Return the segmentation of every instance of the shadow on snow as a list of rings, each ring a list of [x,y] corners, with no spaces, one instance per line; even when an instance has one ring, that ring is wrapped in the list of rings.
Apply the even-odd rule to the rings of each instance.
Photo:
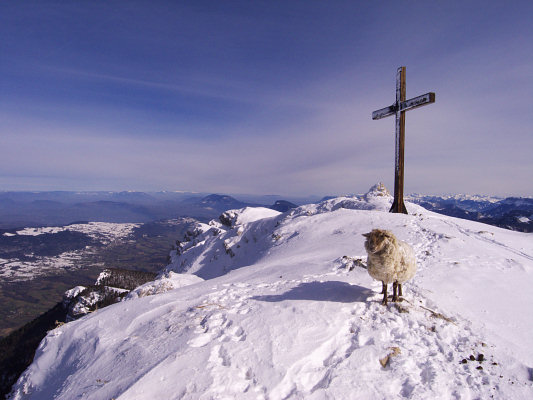
[[[254,300],[272,302],[279,302],[287,300],[303,300],[326,301],[345,303],[358,302],[366,302],[368,298],[374,294],[372,290],[358,285],[352,285],[348,283],[339,281],[329,281],[321,282],[313,281],[315,282],[301,283],[286,292],[278,295],[271,295],[255,296],[250,299]]]

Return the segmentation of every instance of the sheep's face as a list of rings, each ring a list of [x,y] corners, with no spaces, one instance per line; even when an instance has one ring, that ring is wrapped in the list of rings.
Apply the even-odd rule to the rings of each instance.
[[[392,238],[392,233],[385,230],[375,229],[370,232],[362,235],[366,238],[365,245],[365,249],[370,253],[376,253],[383,249],[384,246],[391,242]]]

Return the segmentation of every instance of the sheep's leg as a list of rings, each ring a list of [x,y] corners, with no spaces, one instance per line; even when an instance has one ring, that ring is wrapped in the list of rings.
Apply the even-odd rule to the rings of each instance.
[[[399,282],[395,281],[393,283],[393,295],[392,300],[393,302],[397,302],[398,300],[397,291],[398,287],[398,283]]]
[[[381,294],[384,294],[386,291],[387,290],[386,285],[383,281],[382,283],[382,290]]]
[[[399,289],[399,294],[398,292],[399,297],[402,297],[403,296],[402,291],[402,284],[400,284],[398,285]]]
[[[383,293],[384,294],[382,302],[383,305],[387,305],[387,283],[386,285],[383,281],[382,283]]]

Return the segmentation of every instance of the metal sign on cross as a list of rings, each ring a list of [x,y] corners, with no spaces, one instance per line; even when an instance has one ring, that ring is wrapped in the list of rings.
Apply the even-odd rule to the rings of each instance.
[[[372,112],[372,119],[375,120],[394,115],[396,119],[395,140],[395,173],[394,196],[394,202],[389,212],[407,214],[407,212],[403,199],[404,173],[404,158],[405,136],[405,112],[435,102],[435,93],[431,92],[425,94],[408,100],[406,100],[406,68],[402,66],[398,68],[396,76],[396,99],[395,103],[388,107]]]

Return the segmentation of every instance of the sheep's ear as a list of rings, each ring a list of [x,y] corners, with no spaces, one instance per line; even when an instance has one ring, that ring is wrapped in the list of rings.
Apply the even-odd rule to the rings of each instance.
[[[365,233],[361,235],[365,237],[367,238],[370,237],[370,233]]]

